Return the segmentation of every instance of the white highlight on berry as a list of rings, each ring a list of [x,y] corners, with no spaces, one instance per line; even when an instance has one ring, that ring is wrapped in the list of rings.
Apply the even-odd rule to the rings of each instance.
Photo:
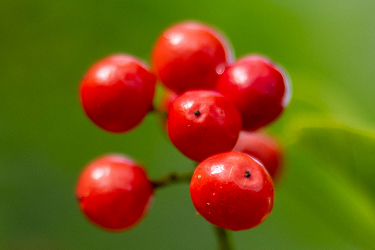
[[[186,101],[188,102],[184,102],[182,105],[182,106],[184,109],[188,109],[191,108],[194,102],[192,101]]]
[[[233,70],[233,76],[236,83],[242,86],[244,86],[245,85],[248,78],[247,73],[245,69],[240,67],[235,67]]]
[[[116,67],[112,66],[107,66],[102,68],[97,71],[96,76],[99,80],[105,83],[109,81],[106,80],[109,78],[110,74],[116,70]]]
[[[167,36],[165,36],[169,39],[170,39],[171,44],[176,45],[177,45],[183,40],[184,36],[182,34],[176,33],[172,33],[171,35]]]
[[[215,165],[211,166],[211,173],[213,174],[222,173],[220,172],[224,171],[224,165]]]
[[[107,176],[109,175],[110,171],[109,165],[108,167],[104,168],[99,168],[94,170],[92,174],[93,179],[96,179],[97,180],[106,175]]]

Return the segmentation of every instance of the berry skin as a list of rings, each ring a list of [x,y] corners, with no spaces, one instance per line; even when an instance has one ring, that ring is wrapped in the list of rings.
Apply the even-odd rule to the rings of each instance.
[[[92,66],[82,80],[80,87],[80,97],[82,105],[88,117],[98,126],[107,131],[116,133],[125,132],[137,126],[143,119],[152,107],[152,102],[154,94],[156,78],[154,74],[150,73],[146,65],[138,59],[128,55],[117,54],[119,55],[113,55],[103,59]]]
[[[207,25],[196,22],[187,21],[175,25],[169,28],[162,33],[154,46],[151,59],[153,69],[163,84],[175,92],[180,94],[188,90],[203,89],[214,89],[219,75],[223,72],[226,65],[232,61],[232,51],[225,37],[217,30]]]
[[[95,160],[86,166],[79,179],[76,189],[76,194],[81,211],[85,214],[90,221],[104,229],[115,232],[129,230],[140,222],[148,211],[153,200],[153,187],[142,167],[125,156],[112,154],[103,156]]]
[[[271,177],[275,183],[279,179],[283,169],[283,150],[281,146],[275,138],[270,135],[263,132],[253,132],[241,131],[239,138],[236,145],[233,150],[234,151],[241,152],[249,155],[255,158],[261,162],[267,170]]]
[[[171,141],[184,155],[191,159],[199,162],[212,155],[232,150],[236,143],[241,129],[241,119],[239,114],[234,105],[226,98],[220,94],[214,91],[204,90],[187,91],[175,99],[169,109],[167,124],[168,134]]]
[[[262,164],[245,154],[237,152],[227,152],[212,156],[200,163],[196,169],[193,175],[190,186],[190,192],[193,203],[198,212],[209,222],[219,227],[236,231],[250,229],[260,224],[268,217],[272,210],[274,202],[274,187],[270,176]]]
[[[244,130],[254,131],[270,123],[280,116],[284,109],[288,105],[290,97],[289,85],[285,76],[282,71],[269,60],[257,55],[250,55],[238,60],[226,68],[225,72],[221,75],[216,88],[221,93],[234,103],[241,115],[243,124],[242,125]]]

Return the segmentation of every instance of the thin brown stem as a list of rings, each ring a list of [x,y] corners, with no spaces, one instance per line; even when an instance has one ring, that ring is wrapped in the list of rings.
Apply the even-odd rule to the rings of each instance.
[[[192,173],[179,174],[175,173],[171,173],[157,180],[152,181],[153,186],[156,190],[156,188],[160,188],[168,186],[175,184],[182,183],[190,183],[192,177]]]
[[[213,226],[217,240],[218,248],[216,249],[221,250],[234,250],[232,243],[232,241],[228,230],[213,225]]]
[[[168,115],[169,114],[165,111],[167,110],[162,110],[157,107],[158,106],[152,105],[150,108],[149,112],[152,113],[154,113],[158,115],[158,116],[165,117],[165,119]]]

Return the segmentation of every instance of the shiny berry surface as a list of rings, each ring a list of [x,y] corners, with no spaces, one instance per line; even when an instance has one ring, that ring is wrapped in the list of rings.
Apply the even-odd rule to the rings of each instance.
[[[199,162],[210,156],[215,154],[232,150],[236,143],[241,129],[241,118],[235,106],[226,98],[220,94],[214,91],[202,90],[189,91],[176,98],[169,109],[167,124],[168,132],[169,137],[174,145],[186,156],[191,159]]]
[[[91,222],[104,229],[111,231],[122,231],[127,230],[138,224],[146,214],[149,209],[153,199],[153,187],[142,167],[127,157],[120,155],[105,155],[95,160],[86,166],[79,178],[76,189],[76,195],[81,210]]]
[[[190,192],[193,203],[198,212],[209,222],[219,227],[236,231],[250,229],[260,224],[268,217],[272,210],[274,202],[274,190],[272,181],[270,176],[262,164],[245,154],[237,152],[227,152],[210,157],[198,165],[193,175],[190,186]]]
[[[238,60],[226,68],[225,72],[221,75],[217,85],[217,90],[233,102],[241,113],[243,125],[243,129],[253,131],[269,124],[279,117],[289,102],[290,97],[289,86],[286,78],[283,72],[279,68],[266,58],[256,55],[250,55]]]
[[[260,161],[265,167],[272,178],[275,183],[280,178],[280,174],[282,174],[283,168],[283,150],[280,144],[275,138],[268,134],[264,132],[253,132],[241,131],[239,138],[236,145],[233,150],[239,152],[246,153]]]
[[[152,67],[163,84],[172,90],[178,93],[182,93],[188,90],[201,89],[214,89],[219,75],[222,73],[227,63],[232,61],[232,53],[231,49],[223,35],[214,28],[207,25],[196,22],[187,21],[171,26],[162,33],[154,46],[151,59],[152,63]]]
[[[144,118],[151,108],[155,89],[156,78],[154,74],[150,73],[146,65],[138,59],[132,56],[119,54],[107,57],[101,60],[92,66],[82,80],[80,86],[80,99],[83,107],[88,117],[98,126],[107,131],[116,133],[128,131],[138,125]]]

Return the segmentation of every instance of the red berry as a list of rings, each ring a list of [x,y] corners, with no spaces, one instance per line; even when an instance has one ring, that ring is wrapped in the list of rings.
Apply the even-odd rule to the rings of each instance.
[[[214,28],[204,24],[189,21],[176,24],[164,31],[158,39],[153,49],[152,56],[152,62],[153,68],[163,84],[172,90],[178,93],[182,93],[188,90],[201,89],[214,89],[219,75],[222,73],[227,63],[231,62],[232,52],[226,40],[222,34]]]
[[[263,132],[253,132],[241,131],[239,138],[236,145],[233,150],[234,151],[245,153],[260,161],[265,167],[272,178],[274,182],[278,180],[282,171],[283,165],[283,150],[281,146],[275,138],[270,135]]]
[[[106,155],[95,160],[86,166],[79,179],[76,190],[76,194],[80,208],[90,221],[103,228],[112,231],[128,230],[140,222],[150,208],[153,198],[153,187],[142,167],[125,156],[117,155]]]
[[[103,59],[92,66],[82,80],[80,87],[80,96],[82,105],[88,117],[97,125],[103,129],[112,132],[125,132],[137,126],[143,119],[152,107],[156,79],[154,74],[150,73],[145,64],[139,60],[129,55],[114,55]]]
[[[244,130],[256,130],[274,121],[282,112],[288,104],[290,98],[289,87],[286,77],[280,69],[270,61],[260,56],[252,55],[243,58],[235,62],[227,68],[220,78],[217,85],[217,90],[233,102],[241,114]]]
[[[210,156],[215,154],[232,150],[236,143],[241,129],[241,119],[239,114],[235,107],[230,101],[220,94],[214,91],[204,90],[187,91],[177,98],[172,104],[169,109],[167,125],[169,137],[174,145],[186,156],[191,159],[199,162]]]
[[[209,222],[219,227],[236,231],[250,229],[260,224],[268,217],[272,210],[274,202],[274,190],[271,178],[265,169],[262,164],[245,154],[237,152],[227,152],[210,157],[198,165],[193,175],[190,186],[190,192],[193,203],[198,212]]]

